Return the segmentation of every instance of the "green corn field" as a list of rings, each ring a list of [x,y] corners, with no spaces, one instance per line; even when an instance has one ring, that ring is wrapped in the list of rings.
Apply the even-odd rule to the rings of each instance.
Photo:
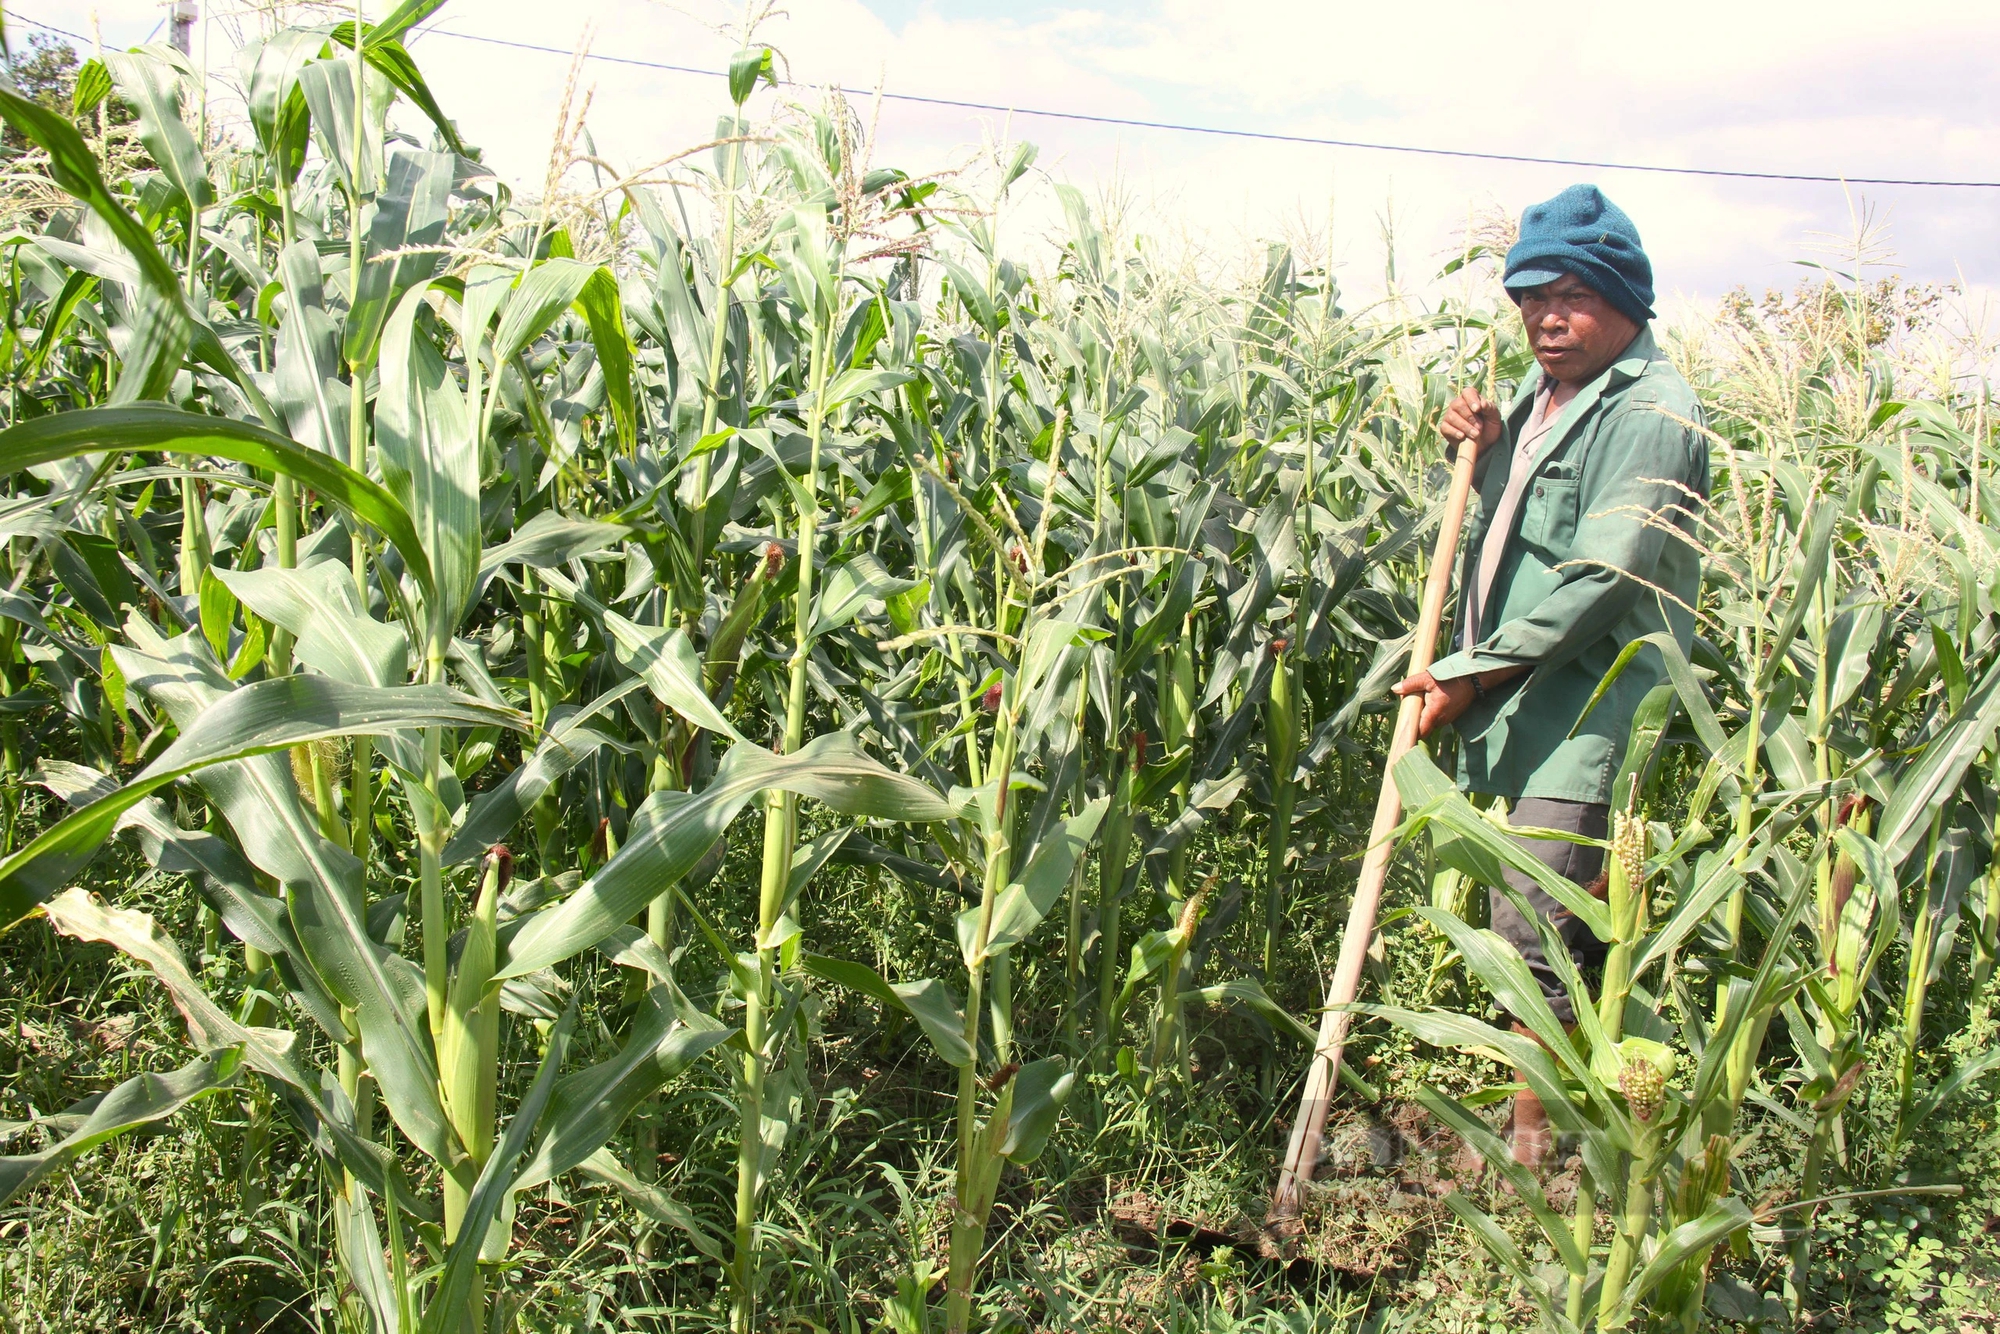
[[[630,175],[597,155],[573,78],[543,190],[518,195],[481,165],[403,41],[443,0],[407,0],[382,19],[271,30],[241,53],[242,124],[211,119],[195,70],[168,45],[84,60],[57,99],[3,86],[6,322],[0,344],[0,1316],[7,1330],[1081,1332],[2000,1330],[2000,862],[2000,500],[1983,347],[1941,294],[1829,261],[1795,297],[1741,298],[1664,341],[1702,400],[1715,486],[1691,511],[1705,570],[1694,650],[1642,640],[1667,665],[1624,758],[1602,899],[1535,863],[1454,783],[1450,735],[1395,766],[1405,817],[1325,1151],[1296,1236],[1263,1226],[1367,835],[1450,471],[1437,419],[1459,386],[1515,387],[1534,365],[1484,242],[1467,239],[1451,300],[1348,303],[1323,256],[1274,245],[1247,281],[1191,277],[1004,141],[965,172],[876,163],[867,106],[781,86],[752,33],[714,92],[713,139]],[[1609,946],[1602,977],[1565,972],[1580,1023],[1568,1031],[1486,919],[1486,887],[1524,863]],[[1543,1176],[1512,1164],[1497,1125],[1515,1071],[1550,1109],[1562,1162]],[[1063,225],[1054,247],[1001,225],[1036,196]]]

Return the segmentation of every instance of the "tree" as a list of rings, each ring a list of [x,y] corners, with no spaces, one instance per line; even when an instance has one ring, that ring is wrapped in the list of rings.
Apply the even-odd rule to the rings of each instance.
[[[29,34],[27,51],[13,53],[6,67],[16,89],[46,108],[69,116],[75,105],[75,87],[84,66],[71,44],[41,31]],[[105,127],[125,126],[135,121],[135,113],[120,97],[110,95],[100,103]],[[28,149],[28,144],[10,125],[0,132],[0,151],[10,157]],[[100,130],[96,111],[77,119],[78,127],[87,139],[94,138]]]
[[[80,63],[74,48],[52,36],[38,32],[29,35],[27,52],[13,54],[8,62],[9,75],[18,90],[39,104],[52,110],[67,113],[73,104],[73,94]],[[25,151],[28,143],[9,125],[0,136],[0,144],[11,154]]]

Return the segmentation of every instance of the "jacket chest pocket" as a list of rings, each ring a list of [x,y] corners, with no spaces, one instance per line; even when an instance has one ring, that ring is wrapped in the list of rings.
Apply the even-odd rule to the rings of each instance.
[[[1519,534],[1520,541],[1553,554],[1564,553],[1575,538],[1578,522],[1579,480],[1575,476],[1554,472],[1536,476],[1529,485],[1524,499]]]

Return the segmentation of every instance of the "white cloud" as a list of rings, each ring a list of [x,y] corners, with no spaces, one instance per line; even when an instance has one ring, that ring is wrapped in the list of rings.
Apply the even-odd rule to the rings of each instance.
[[[2000,156],[2000,100],[1984,62],[2000,33],[2000,6],[1906,2],[1889,28],[1879,5],[1768,0],[1689,0],[1670,9],[1605,5],[1547,15],[1461,0],[1390,5],[1298,1],[1020,6],[923,0],[892,23],[860,0],[797,0],[761,34],[781,48],[796,79],[901,93],[1309,136],[1598,160],[1816,174],[1993,179]],[[1839,186],[1643,174],[1414,156],[1112,127],[1015,115],[1010,132],[1042,144],[1044,169],[1095,194],[1113,183],[1141,202],[1151,230],[1183,233],[1212,254],[1235,257],[1300,217],[1321,221],[1334,200],[1334,247],[1351,290],[1377,287],[1382,267],[1379,214],[1393,201],[1405,277],[1426,276],[1472,207],[1519,208],[1577,179],[1595,179],[1638,220],[1667,306],[1709,299],[1731,285],[1790,285],[1814,232],[1847,233],[1851,202]],[[499,170],[531,189],[539,184],[567,70],[564,58],[448,37],[438,31],[413,45],[439,99]],[[569,49],[589,23],[595,53],[721,70],[733,43],[659,0],[457,0],[437,20],[440,29]],[[605,157],[636,164],[707,138],[725,101],[719,80],[593,61],[585,74],[595,90],[591,127]],[[1915,279],[2000,283],[2000,191],[1868,187],[1856,188],[1888,220],[1904,272]],[[1003,116],[891,101],[881,111],[878,159],[917,171],[947,164],[999,129]],[[138,41],[161,13],[150,0],[96,0],[108,41]],[[28,16],[84,31],[89,0],[35,0]]]

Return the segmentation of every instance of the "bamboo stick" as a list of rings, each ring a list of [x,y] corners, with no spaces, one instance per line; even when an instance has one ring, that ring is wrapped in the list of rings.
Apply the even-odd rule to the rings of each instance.
[[[1415,694],[1403,697],[1387,759],[1369,839],[1319,1031],[1318,1042],[1271,1205],[1270,1218],[1275,1225],[1299,1218],[1303,1190],[1318,1162],[1331,1095],[1338,1077],[1351,1015],[1343,1008],[1355,999],[1393,849],[1391,836],[1401,817],[1401,801],[1392,776],[1396,762],[1415,744],[1423,697]],[[1427,670],[1433,660],[1464,516],[1471,491],[1476,450],[1460,447],[1456,461],[1411,650],[1409,676]]]

